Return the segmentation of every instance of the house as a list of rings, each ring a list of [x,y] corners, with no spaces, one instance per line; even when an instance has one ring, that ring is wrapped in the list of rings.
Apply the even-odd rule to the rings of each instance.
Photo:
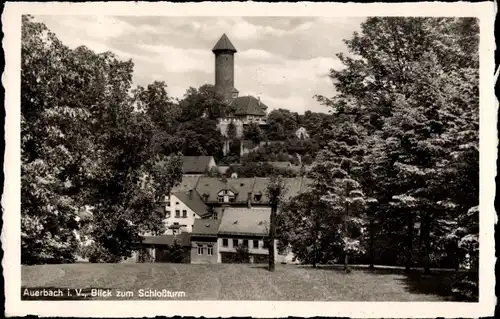
[[[182,165],[183,174],[188,175],[202,175],[209,171],[213,170],[218,168],[213,157],[211,156],[183,156],[183,167]]]
[[[218,250],[217,235],[220,223],[220,220],[216,219],[197,219],[194,224],[193,231],[191,234],[191,254],[190,252],[191,263],[200,264],[204,263],[208,264],[221,263],[220,255]]]
[[[222,214],[221,219],[204,219],[196,220],[191,239],[191,263],[201,264],[206,263],[229,263],[234,262],[238,247],[247,247],[249,256],[249,262],[254,263],[264,263],[268,262],[268,239],[271,208],[249,209],[251,208],[236,208],[228,207]],[[275,255],[277,261],[279,259],[275,245],[276,252]]]
[[[190,255],[191,239],[189,233],[183,233],[178,235],[142,236],[135,244],[135,249],[131,258],[126,259],[124,262],[130,263],[131,262],[177,262],[190,263]],[[182,261],[176,260],[172,260],[170,255],[168,252],[168,248],[174,245],[174,241],[183,248],[182,257]]]
[[[271,208],[228,208],[223,212],[218,232],[218,250],[220,254],[221,263],[229,263],[234,262],[238,247],[244,247],[248,250],[250,263],[267,263],[269,254],[268,241],[270,222]],[[278,256],[276,245],[274,245],[276,260]]]
[[[218,208],[226,206],[235,207],[261,207],[265,206],[269,207],[269,200],[265,195],[269,179],[264,177],[242,178],[222,178],[202,176],[194,176],[184,175],[182,180],[179,185],[173,188],[172,193],[181,191],[188,192],[193,189],[192,197],[199,203],[197,195],[199,196],[209,211],[213,208]],[[307,187],[311,184],[311,180],[305,177],[296,177],[292,178],[283,178],[286,190],[285,198],[293,197],[310,189]],[[208,216],[201,212],[201,205],[197,204],[198,214],[195,210],[199,217]],[[175,205],[176,201],[170,200],[170,205]],[[170,210],[175,212],[175,208],[170,208]]]
[[[195,189],[187,189],[189,190],[184,190],[172,192],[169,196],[165,196],[165,217],[164,222],[167,229],[167,235],[174,235],[183,232],[192,232],[195,219],[199,219],[205,217],[209,211],[207,206],[199,194]]]
[[[309,139],[309,135],[307,131],[304,127],[301,127],[296,130],[295,135],[296,135],[298,139],[302,140],[307,139]]]

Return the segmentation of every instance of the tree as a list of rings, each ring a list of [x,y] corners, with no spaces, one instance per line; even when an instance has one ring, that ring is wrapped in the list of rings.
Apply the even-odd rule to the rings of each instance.
[[[376,136],[378,141],[372,156],[376,165],[370,169],[378,180],[374,185],[382,185],[383,192],[373,192],[384,211],[379,216],[384,223],[393,223],[388,214],[403,222],[403,216],[407,221],[407,254],[413,253],[414,225],[420,225],[420,249],[426,271],[430,269],[432,249],[436,249],[444,220],[450,221],[456,220],[458,212],[477,205],[478,163],[476,159],[478,123],[478,20],[467,18],[369,18],[362,25],[361,31],[345,42],[351,55],[338,55],[345,67],[340,70],[330,70],[337,95],[332,99],[319,97],[320,101],[331,107],[336,117],[342,114],[350,114],[356,124],[362,126],[369,136]],[[469,169],[469,175],[459,167],[465,152],[472,158],[466,165]],[[463,190],[447,186],[455,179],[469,183]],[[408,255],[407,266],[411,260]]]
[[[183,122],[193,120],[201,117],[205,117],[211,120],[216,120],[231,114],[234,110],[228,105],[224,101],[223,97],[217,93],[213,85],[205,84],[198,88],[198,89],[190,87],[186,92],[183,98],[180,100],[181,116],[180,120]]]
[[[253,122],[248,123],[250,124],[245,125],[244,129],[243,134],[244,139],[249,140],[251,140],[254,144],[258,145],[263,139],[263,135],[261,130],[258,124]]]
[[[340,123],[332,129],[335,137],[324,150],[319,153],[314,174],[315,191],[322,195],[322,199],[327,203],[330,209],[334,214],[342,216],[342,233],[344,260],[344,271],[349,272],[348,259],[350,254],[356,254],[363,250],[360,239],[365,221],[365,211],[367,200],[363,193],[361,185],[358,180],[362,172],[361,165],[366,149],[363,143],[364,135],[364,130],[350,121],[350,116],[339,117]]]
[[[282,141],[289,137],[293,136],[298,128],[298,124],[299,118],[298,114],[285,109],[278,109],[271,111],[268,115],[267,120],[268,124],[267,133],[267,139],[273,141]]]
[[[153,112],[152,104],[144,107],[150,113],[136,110],[130,93],[133,65],[132,61],[120,61],[110,52],[96,54],[84,46],[72,50],[65,46],[43,24],[35,22],[31,16],[24,16],[22,27],[21,113],[22,141],[22,262],[29,264],[70,262],[74,261],[78,243],[75,234],[80,225],[77,215],[88,206],[92,207],[91,212],[92,227],[86,227],[86,233],[94,243],[96,255],[105,255],[106,261],[117,261],[130,255],[133,244],[138,234],[147,229],[156,229],[158,217],[152,212],[157,204],[156,199],[161,197],[162,187],[142,189],[139,180],[144,174],[169,177],[162,182],[173,186],[180,175],[172,172],[181,170],[178,161],[171,160],[164,169],[170,173],[163,175],[151,164],[147,170],[144,163],[154,163],[157,149],[152,146],[152,137],[157,132],[156,123],[161,121],[161,113]],[[157,99],[142,98],[141,102],[166,100],[162,97]]]
[[[226,132],[227,137],[230,142],[234,141],[238,138],[237,134],[237,130],[236,127],[233,122],[230,122],[228,125],[227,130],[227,134]]]
[[[292,198],[284,204],[281,212],[278,216],[277,228],[278,238],[281,246],[290,247],[296,259],[300,260],[302,263],[311,264],[315,267],[319,264],[324,264],[333,261],[342,251],[341,239],[335,225],[339,225],[342,221],[336,215],[330,214],[331,211],[325,201],[321,201],[321,194],[311,191],[296,196]]]
[[[275,243],[276,233],[277,215],[277,211],[283,199],[283,197],[286,191],[286,186],[283,179],[279,176],[271,176],[266,189],[266,194],[269,200],[271,207],[270,225],[269,234],[269,271],[273,272],[275,269]]]

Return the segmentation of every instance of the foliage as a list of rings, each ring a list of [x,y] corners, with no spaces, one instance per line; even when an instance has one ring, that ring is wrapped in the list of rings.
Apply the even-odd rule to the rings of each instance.
[[[289,246],[296,259],[303,263],[310,264],[314,267],[318,264],[326,264],[336,260],[338,256],[342,254],[342,247],[341,238],[339,230],[335,225],[341,225],[342,220],[337,216],[332,214],[325,202],[320,200],[320,196],[316,192],[312,191],[297,196],[285,203],[277,219],[277,232],[279,241],[282,246]]]
[[[244,126],[243,134],[243,138],[247,140],[251,140],[253,143],[258,145],[260,142],[264,140],[263,135],[263,134],[260,127],[257,123],[251,122],[250,123]]]
[[[159,231],[159,217],[152,213],[164,189],[179,182],[181,168],[179,158],[168,160],[162,167],[157,163],[169,155],[167,149],[156,157],[159,143],[152,143],[160,124],[167,125],[168,121],[155,107],[172,107],[167,95],[148,94],[154,91],[162,93],[163,87],[162,83],[155,83],[146,90],[137,89],[135,99],[129,93],[131,87],[133,63],[129,61],[120,61],[110,52],[96,54],[85,47],[70,49],[62,44],[43,24],[34,22],[31,16],[24,16],[22,28],[21,118],[22,146],[22,262],[27,264],[71,262],[75,259],[78,243],[76,235],[79,225],[77,215],[86,206],[92,206],[92,227],[86,227],[84,235],[94,242],[95,255],[107,254],[106,261],[116,261],[130,255],[133,238],[145,230]],[[139,179],[145,175],[156,176],[158,182],[152,187],[142,189]]]
[[[381,209],[377,214],[380,230],[397,229],[396,225],[406,230],[406,248],[397,248],[402,256],[406,249],[407,267],[412,265],[412,251],[416,248],[421,259],[418,264],[425,266],[428,271],[434,258],[450,258],[442,255],[448,250],[443,247],[451,242],[442,239],[448,226],[458,221],[459,212],[465,211],[478,203],[478,56],[477,52],[478,28],[476,19],[462,18],[369,18],[362,25],[362,33],[356,33],[346,43],[351,55],[338,54],[345,67],[339,70],[330,70],[337,96],[331,99],[321,96],[317,99],[331,107],[336,117],[348,115],[349,121],[367,132],[361,143],[370,147],[360,163],[365,172],[360,179],[362,189],[378,200]],[[379,234],[386,238],[399,234]],[[414,247],[416,234],[418,246]]]
[[[284,199],[284,196],[287,191],[287,187],[282,177],[278,175],[271,176],[267,185],[265,193],[269,200],[271,207],[271,211],[269,233],[269,243],[268,247],[269,253],[269,271],[275,271],[275,244],[277,224],[277,212],[282,203]]]
[[[235,124],[232,122],[230,122],[227,127],[227,133],[226,131],[227,139],[230,141],[235,141],[237,138],[237,130]]]
[[[243,161],[240,165],[235,166],[231,166],[227,173],[230,176],[233,172],[237,173],[239,177],[266,177],[276,175],[280,175],[284,177],[293,177],[297,176],[297,172],[296,172],[291,169],[286,169],[277,168],[268,163],[263,163]]]

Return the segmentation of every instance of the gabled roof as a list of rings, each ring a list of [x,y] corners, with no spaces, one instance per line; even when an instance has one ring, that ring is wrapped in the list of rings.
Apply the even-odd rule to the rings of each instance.
[[[237,51],[229,39],[226,35],[227,34],[223,34],[212,50],[212,52],[221,51],[230,51],[234,53],[237,52]]]
[[[206,215],[207,211],[207,207],[204,202],[203,200],[196,190],[192,189],[190,190],[173,193],[177,198],[194,212],[200,217]]]
[[[172,193],[182,191],[187,191],[191,189],[195,189],[198,182],[200,178],[200,176],[195,176],[183,175],[182,179],[179,185],[174,186],[171,191]]]
[[[213,160],[213,156],[184,156],[183,159],[183,173],[186,174],[194,173],[203,174],[209,167],[210,162]]]
[[[207,202],[217,202],[217,195],[219,191],[224,190],[230,190],[236,195],[235,199],[235,203],[246,203],[248,199],[248,193],[252,192],[254,182],[254,178],[229,178],[225,179],[213,177],[200,177],[199,181],[197,185],[196,190],[202,198],[204,194],[208,195]]]
[[[194,236],[198,235],[201,236],[217,236],[218,230],[219,230],[220,220],[216,219],[195,219],[193,229],[191,235]]]
[[[236,110],[234,114],[238,116],[245,115],[252,115],[265,116],[265,111],[268,107],[258,99],[252,96],[242,96],[235,99],[231,102],[231,106],[235,107]]]
[[[269,234],[270,216],[271,212],[270,208],[226,208],[224,211],[219,228],[219,234],[245,235],[250,236],[266,236]]]

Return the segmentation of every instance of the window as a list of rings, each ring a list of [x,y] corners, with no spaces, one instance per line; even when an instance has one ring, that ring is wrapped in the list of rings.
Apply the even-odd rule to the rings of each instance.
[[[207,255],[213,255],[213,246],[208,246],[207,251]]]
[[[222,246],[224,247],[228,247],[228,238],[227,240],[226,238],[222,240]]]
[[[218,214],[219,213],[215,212],[214,211],[212,219],[218,219]]]
[[[233,239],[233,247],[238,247],[239,244],[238,239]]]
[[[174,203],[177,205],[179,205],[179,202]]]
[[[235,197],[233,196],[229,196],[229,202],[232,203],[235,201]]]
[[[172,223],[177,226],[180,224],[177,222]]]
[[[222,195],[218,195],[218,202],[222,203],[223,201],[224,203],[224,196]]]
[[[266,238],[263,242],[263,248],[267,249],[268,247],[269,249],[269,244],[267,239]]]
[[[203,247],[202,245],[198,245],[197,250],[198,255],[203,255]]]
[[[165,210],[165,218],[170,218],[170,211],[169,210]]]
[[[185,218],[187,218],[187,212],[188,211],[184,210],[181,212],[183,213],[182,217]]]
[[[259,248],[259,241],[257,240],[253,240],[253,248]]]
[[[244,239],[246,240],[243,240],[243,245],[244,247],[248,247],[248,243],[249,245],[248,240]]]
[[[170,201],[167,201],[166,204],[167,207],[170,207]]]
[[[178,218],[180,217],[180,210],[175,210],[175,217]]]
[[[195,217],[196,216],[193,212],[193,217]]]
[[[256,201],[260,201],[262,197],[262,194],[255,194],[254,197],[255,202]]]

